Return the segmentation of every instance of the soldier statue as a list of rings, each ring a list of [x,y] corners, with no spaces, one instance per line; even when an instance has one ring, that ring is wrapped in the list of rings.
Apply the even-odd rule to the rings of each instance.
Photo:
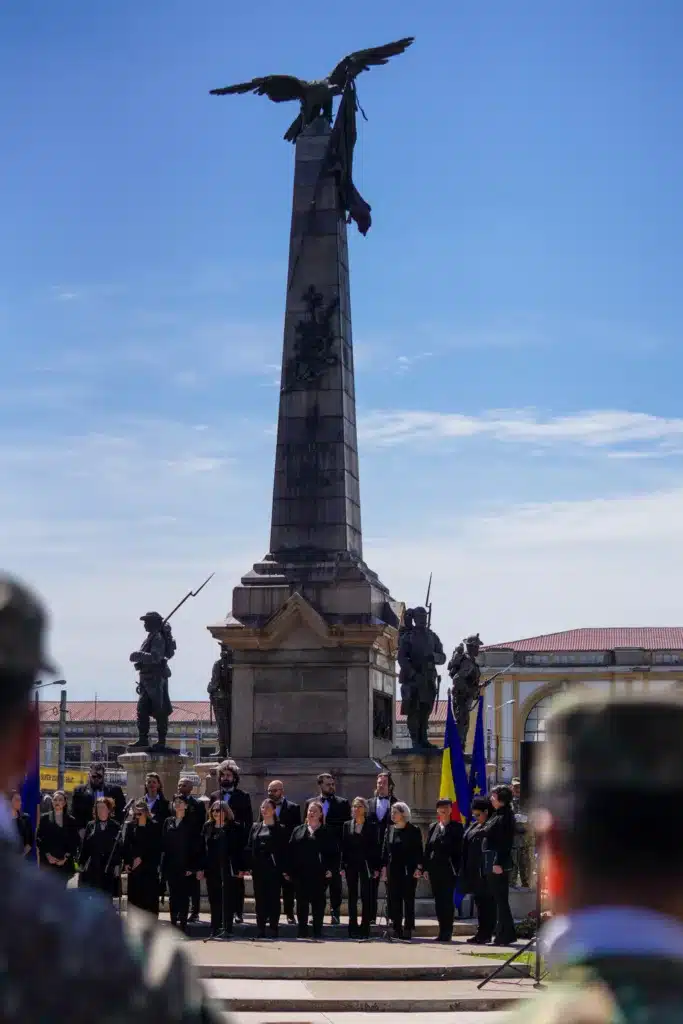
[[[406,611],[399,639],[398,660],[400,669],[399,680],[401,688],[401,713],[407,715],[407,724],[414,750],[438,749],[428,741],[428,724],[437,694],[437,678],[436,666],[444,664],[446,659],[441,642],[436,633],[429,628],[427,611],[421,607]]]
[[[233,671],[232,666],[233,656],[232,651],[227,645],[221,644],[221,656],[214,663],[210,681],[207,688],[217,727],[218,737],[218,745],[213,755],[225,760],[229,755],[231,724],[231,708]]]
[[[452,682],[453,711],[463,750],[464,752],[467,739],[471,712],[479,696],[481,671],[476,659],[482,644],[479,634],[468,637],[456,648],[448,664],[447,670]]]
[[[131,653],[129,658],[139,673],[137,714],[138,740],[128,748],[150,750],[157,752],[169,752],[166,743],[169,718],[173,710],[168,694],[168,680],[171,674],[167,661],[175,654],[176,646],[169,623],[164,621],[158,612],[149,612],[141,617],[147,635],[140,649]],[[156,720],[158,742],[150,748],[149,739],[150,717]]]

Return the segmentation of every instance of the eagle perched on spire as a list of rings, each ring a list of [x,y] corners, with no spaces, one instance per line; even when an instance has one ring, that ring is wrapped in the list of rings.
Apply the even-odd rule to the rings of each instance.
[[[414,37],[407,37],[381,46],[357,51],[344,57],[327,77],[321,80],[307,81],[288,75],[269,75],[246,82],[211,90],[210,95],[246,94],[251,92],[257,95],[264,95],[274,102],[279,103],[298,100],[301,107],[300,113],[284,135],[284,139],[294,143],[304,128],[321,116],[332,122],[333,114],[333,98],[342,95],[347,87],[362,72],[374,66],[387,64],[390,58],[403,52],[414,42]]]

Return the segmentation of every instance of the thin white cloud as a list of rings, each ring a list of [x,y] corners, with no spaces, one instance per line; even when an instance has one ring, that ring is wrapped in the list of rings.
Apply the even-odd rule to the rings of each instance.
[[[683,419],[661,417],[650,414],[616,410],[587,411],[560,417],[542,418],[532,410],[514,410],[492,411],[480,416],[427,411],[399,410],[370,412],[359,420],[359,434],[365,443],[382,446],[482,437],[486,437],[501,442],[531,443],[535,445],[570,444],[599,448],[628,443],[655,443],[665,447],[680,442],[683,432]]]

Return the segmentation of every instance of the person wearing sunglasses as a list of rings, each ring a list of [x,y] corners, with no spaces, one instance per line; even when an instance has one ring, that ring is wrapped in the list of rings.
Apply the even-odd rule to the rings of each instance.
[[[123,861],[127,875],[127,895],[129,904],[158,917],[160,892],[159,879],[159,870],[161,854],[161,828],[152,818],[146,801],[143,797],[134,804],[132,820],[124,826],[125,834],[123,842]]]

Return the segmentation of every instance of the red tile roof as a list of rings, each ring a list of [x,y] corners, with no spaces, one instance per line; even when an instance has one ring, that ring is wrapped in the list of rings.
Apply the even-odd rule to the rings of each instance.
[[[447,712],[447,700],[439,700],[435,705],[430,716],[430,722],[435,723],[445,723]],[[400,714],[400,702],[397,701],[396,706],[396,722],[405,722],[407,716]]]
[[[536,652],[543,653],[577,651],[606,651],[618,648],[641,648],[647,650],[683,650],[683,627],[616,627],[612,628],[591,628],[577,629],[542,635],[510,642],[484,646],[483,651],[504,648],[519,652]]]
[[[135,721],[137,701],[69,701],[67,705],[69,722],[114,722],[129,723]],[[199,719],[209,722],[210,703],[206,701],[184,701],[179,704],[174,704],[174,711],[170,718],[171,723],[193,722]],[[54,721],[59,716],[59,702],[41,700],[40,705],[40,721]]]

